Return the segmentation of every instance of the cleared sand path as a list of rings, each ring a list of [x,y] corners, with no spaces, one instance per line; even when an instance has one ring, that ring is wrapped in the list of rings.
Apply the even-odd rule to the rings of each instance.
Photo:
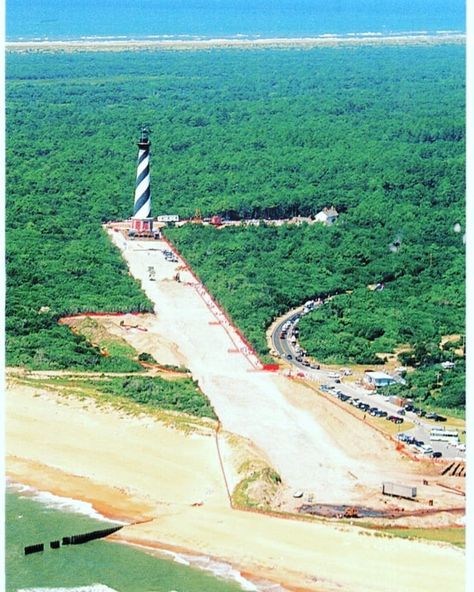
[[[378,433],[370,429],[303,385],[290,381],[285,377],[255,370],[248,357],[235,351],[240,339],[232,330],[216,323],[216,316],[204,301],[201,288],[196,289],[196,279],[184,269],[182,261],[175,263],[165,260],[162,250],[170,248],[165,241],[127,241],[121,233],[111,232],[112,239],[121,249],[133,275],[140,280],[148,296],[155,304],[156,322],[148,333],[140,335],[141,344],[153,353],[154,336],[160,335],[176,345],[176,355],[189,368],[212,403],[224,429],[250,439],[279,473],[288,489],[312,492],[318,503],[355,503],[385,504],[380,493],[382,480],[401,480],[418,486],[421,497],[437,498],[440,504],[450,505],[449,493],[424,490],[417,465],[395,452],[394,446]],[[154,281],[149,278],[149,267],[154,267]],[[173,280],[178,269],[181,282]]]
[[[325,592],[447,592],[462,592],[464,585],[464,553],[446,545],[380,537],[354,527],[290,520],[230,509],[218,463],[211,429],[188,435],[145,417],[132,418],[112,409],[99,409],[89,400],[58,397],[41,389],[12,385],[7,398],[7,473],[11,478],[57,494],[90,502],[103,514],[128,520],[154,519],[148,523],[124,528],[115,538],[125,541],[212,557],[228,562],[254,580],[267,579],[282,584],[286,589]]]
[[[168,339],[177,344],[180,354],[205,393],[211,401],[225,429],[250,439],[255,443],[287,484],[296,489],[317,490],[319,501],[348,500],[355,485],[348,475],[349,471],[358,472],[358,461],[347,457],[336,444],[324,426],[285,397],[283,385],[288,381],[284,378],[257,371],[243,354],[228,351],[236,348],[222,326],[215,324],[216,319],[193,285],[195,281],[191,274],[181,271],[181,284],[173,280],[180,263],[176,264],[166,261],[160,249],[168,249],[166,242],[125,241],[122,235],[114,233],[114,239],[119,243],[133,275],[140,280],[149,298],[156,304],[157,330]],[[149,266],[155,267],[156,280],[150,281],[148,271]]]

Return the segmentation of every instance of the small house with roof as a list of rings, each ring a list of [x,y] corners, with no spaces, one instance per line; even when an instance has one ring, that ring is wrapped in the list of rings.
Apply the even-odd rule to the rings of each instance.
[[[383,387],[392,385],[396,382],[395,378],[383,372],[374,371],[370,371],[365,373],[364,377],[366,382],[370,387],[375,388]]]
[[[327,225],[331,225],[336,222],[338,217],[338,213],[334,207],[329,208],[325,208],[316,215],[314,221],[323,223]]]

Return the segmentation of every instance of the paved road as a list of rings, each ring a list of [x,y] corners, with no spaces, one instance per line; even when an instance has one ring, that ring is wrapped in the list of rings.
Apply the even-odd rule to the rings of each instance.
[[[335,388],[331,391],[339,390],[348,395],[353,399],[356,398],[386,412],[390,415],[399,415],[400,407],[390,402],[389,398],[372,392],[354,383],[344,383],[344,378],[340,374],[328,369],[315,369],[297,360],[298,353],[295,348],[298,344],[292,342],[293,331],[298,324],[299,318],[304,315],[304,305],[292,310],[283,317],[274,328],[271,337],[273,348],[279,357],[287,362],[299,375],[303,372],[311,379]],[[412,412],[405,412],[404,420],[415,423],[415,427],[405,432],[403,424],[399,424],[399,433],[406,433],[431,446],[434,451],[441,452],[445,459],[465,459],[465,453],[457,449],[454,445],[444,442],[431,442],[430,437],[430,430],[443,424],[432,423],[422,419]],[[282,333],[286,333],[286,338],[280,338]],[[336,382],[336,374],[341,382]]]

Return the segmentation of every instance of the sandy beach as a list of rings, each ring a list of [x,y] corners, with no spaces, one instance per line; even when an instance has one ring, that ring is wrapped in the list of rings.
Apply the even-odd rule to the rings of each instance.
[[[342,36],[332,35],[324,35],[316,37],[292,38],[226,38],[182,40],[174,39],[170,40],[160,39],[127,40],[109,39],[89,39],[57,41],[46,40],[30,41],[9,41],[5,43],[6,50],[18,52],[45,51],[63,51],[67,52],[76,51],[123,51],[160,50],[202,50],[230,48],[243,49],[274,48],[295,48],[306,49],[314,47],[318,47],[399,45],[416,44],[430,45],[444,43],[465,43],[466,35],[462,33],[452,33],[448,32],[436,34],[385,35],[372,33]]]
[[[28,387],[13,386],[7,397],[7,473],[13,480],[61,495],[90,502],[104,515],[130,521],[154,519],[148,523],[124,528],[116,537],[121,540],[159,548],[210,556],[230,563],[243,573],[277,582],[292,590],[366,592],[439,590],[462,591],[463,585],[464,555],[462,551],[442,544],[414,542],[395,538],[381,538],[358,528],[280,518],[230,509],[211,431],[188,435],[145,417],[133,418],[111,409],[99,409],[88,400],[66,399]]]

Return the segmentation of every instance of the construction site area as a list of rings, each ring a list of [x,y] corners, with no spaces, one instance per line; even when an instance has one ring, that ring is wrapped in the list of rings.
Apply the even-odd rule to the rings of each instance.
[[[283,362],[265,366],[170,244],[161,238],[131,239],[125,230],[108,228],[109,234],[155,307],[154,313],[77,315],[61,321],[98,345],[119,340],[137,352],[149,354],[155,362],[142,362],[142,374],[173,380],[178,375],[192,376],[213,406],[218,422],[167,412],[152,413],[90,397],[76,381],[77,373],[62,371],[11,371],[8,376],[7,473],[10,479],[34,488],[90,503],[102,515],[129,523],[110,537],[114,540],[143,546],[150,552],[185,553],[224,560],[256,584],[256,591],[277,585],[283,590],[369,592],[429,589],[433,591],[463,590],[464,551],[442,541],[463,545],[465,505],[464,462],[414,458],[393,437],[377,429],[319,388],[318,382],[291,375]],[[416,555],[415,567],[401,571],[399,565],[408,565]],[[437,541],[404,540],[400,535]]]
[[[147,331],[125,331],[124,338],[154,356],[187,367],[211,402],[225,430],[250,440],[263,458],[281,477],[281,484],[271,501],[272,509],[316,513],[314,504],[343,504],[347,514],[367,516],[366,506],[372,508],[372,518],[396,520],[400,523],[461,524],[464,511],[465,471],[463,462],[453,463],[415,458],[401,451],[396,439],[388,437],[348,413],[323,393],[315,396],[314,383],[310,389],[303,379],[296,380],[285,375],[284,366],[276,373],[277,366],[264,367],[246,340],[232,324],[172,246],[163,239],[130,241],[122,229],[109,229],[110,237],[121,250],[133,275],[139,280],[148,297],[155,303],[155,319],[147,321]],[[387,481],[416,487],[416,497],[383,495],[382,484]]]

